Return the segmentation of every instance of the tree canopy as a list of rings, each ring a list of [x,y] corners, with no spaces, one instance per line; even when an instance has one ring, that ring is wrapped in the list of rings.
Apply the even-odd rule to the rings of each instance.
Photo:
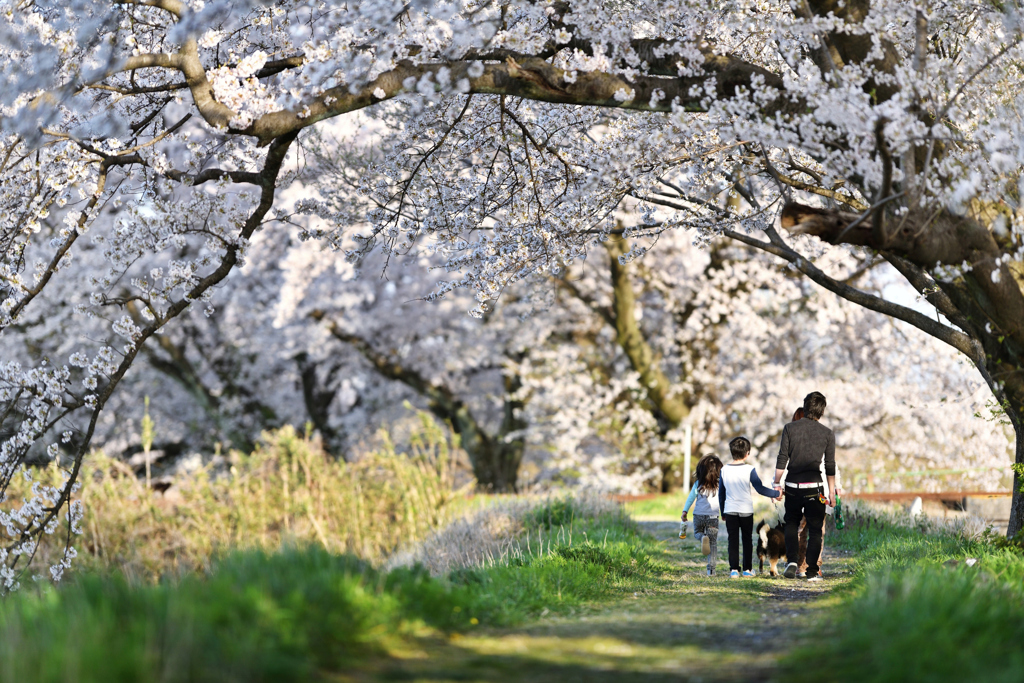
[[[16,330],[46,301],[73,312],[92,345],[69,337],[60,358],[0,365],[0,399],[8,435],[0,449],[0,491],[33,448],[70,445],[75,463],[63,488],[46,492],[3,519],[12,543],[0,552],[6,582],[39,533],[55,530],[65,513],[74,526],[73,486],[104,409],[138,355],[189,310],[215,315],[214,291],[249,259],[255,233],[276,221],[357,261],[377,246],[389,260],[428,250],[448,272],[429,299],[466,289],[477,299],[473,314],[485,316],[511,285],[537,287],[581,265],[599,249],[624,268],[682,229],[703,245],[723,236],[779,258],[814,282],[851,301],[908,323],[963,353],[985,379],[1017,432],[1017,463],[1024,463],[1024,237],[1020,172],[1024,157],[1020,84],[1022,26],[1015,5],[881,0],[704,3],[595,0],[576,2],[297,2],[138,0],[95,2],[4,3],[0,161],[0,328]],[[282,191],[330,141],[324,122],[362,109],[379,124],[379,152],[352,181],[358,200],[343,182],[322,183],[315,196],[288,199]],[[935,317],[866,291],[820,256],[829,243],[890,264],[939,312]],[[642,381],[649,398],[671,398],[654,373]],[[1024,497],[1015,494],[1010,533],[1024,523]],[[620,324],[615,330],[625,350],[631,332]],[[643,378],[642,347],[630,363]]]

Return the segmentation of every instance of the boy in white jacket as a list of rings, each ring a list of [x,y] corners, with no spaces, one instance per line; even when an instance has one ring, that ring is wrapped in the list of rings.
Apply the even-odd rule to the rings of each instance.
[[[728,550],[731,578],[740,577],[739,545],[741,538],[743,542],[743,553],[742,576],[753,577],[752,563],[753,502],[751,488],[764,497],[775,498],[781,497],[781,492],[763,485],[754,467],[745,462],[751,448],[750,440],[741,436],[731,440],[729,446],[733,461],[722,467],[719,488],[719,501],[728,536]]]

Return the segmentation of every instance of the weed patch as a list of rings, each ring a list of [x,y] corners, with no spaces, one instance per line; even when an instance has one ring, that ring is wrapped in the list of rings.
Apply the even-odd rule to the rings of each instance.
[[[383,448],[349,463],[329,456],[317,438],[300,435],[291,426],[266,434],[251,454],[229,453],[226,471],[206,469],[177,480],[165,495],[147,488],[125,464],[96,453],[90,454],[84,463],[80,496],[85,512],[82,535],[71,538],[79,553],[73,567],[101,572],[114,567],[151,581],[165,574],[205,569],[215,555],[243,548],[277,549],[284,543],[318,543],[336,553],[352,553],[378,562],[402,545],[425,537],[450,520],[461,496],[453,484],[453,446],[446,432],[426,414],[421,414],[420,430],[412,436],[408,453],[397,453],[385,433]],[[54,534],[38,551],[32,572],[43,573],[63,555],[65,534]],[[30,485],[17,477],[9,494],[14,501],[28,494],[19,488]],[[47,477],[59,478],[55,470],[37,472],[36,479],[45,483]]]
[[[855,587],[845,597],[829,627],[803,649],[794,653],[787,663],[787,677],[799,681],[818,680],[818,662],[828,662],[830,675],[838,679],[882,682],[968,680],[1019,681],[1024,654],[1018,645],[1024,637],[1024,554],[1014,542],[993,542],[992,534],[981,533],[972,526],[952,526],[861,510],[847,521],[847,529],[830,536],[831,546],[856,551],[859,569]]]
[[[481,565],[458,569],[438,578],[420,564],[381,570],[351,554],[331,554],[315,543],[271,553],[259,549],[235,552],[213,561],[211,570],[181,574],[176,580],[132,581],[123,572],[83,573],[58,588],[27,589],[0,604],[0,682],[117,681],[316,681],[358,662],[407,647],[412,639],[429,633],[473,630],[479,626],[507,626],[547,613],[571,613],[605,599],[658,585],[669,567],[655,557],[661,550],[624,516],[572,500],[564,506],[575,532],[550,528],[529,547]],[[526,532],[540,534],[539,522]]]
[[[86,575],[61,588],[13,595],[0,606],[0,681],[80,681],[84,683],[115,681],[311,681],[319,670],[336,669],[350,661],[387,650],[389,645],[427,624],[445,629],[467,626],[469,617],[452,608],[469,599],[463,592],[441,584],[421,570],[401,570],[384,576],[354,556],[332,554],[312,546],[270,554],[255,550],[225,557],[209,575],[189,575],[177,582],[131,584],[120,572],[106,576]]]
[[[825,641],[802,651],[794,657],[792,675],[796,681],[820,681],[817,665],[828,661],[829,676],[837,680],[856,680],[882,683],[912,681],[980,680],[1003,682],[1019,681],[1024,661],[1024,651],[1020,647],[1024,634],[1024,606],[1021,593],[1007,582],[994,580],[980,569],[963,566],[953,569],[942,567],[916,567],[906,572],[882,573],[869,577],[863,591],[845,606]]]

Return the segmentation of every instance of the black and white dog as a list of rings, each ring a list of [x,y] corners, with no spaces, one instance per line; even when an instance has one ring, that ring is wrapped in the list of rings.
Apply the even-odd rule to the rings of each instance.
[[[782,557],[786,556],[784,528],[785,524],[780,515],[775,515],[774,523],[764,518],[757,526],[758,541],[757,554],[759,561],[759,573],[764,573],[764,560],[768,559],[770,576],[778,576],[777,565]]]

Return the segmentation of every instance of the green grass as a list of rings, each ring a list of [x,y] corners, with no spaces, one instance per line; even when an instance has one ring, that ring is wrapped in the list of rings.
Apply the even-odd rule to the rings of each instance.
[[[468,619],[451,610],[453,606],[470,600],[467,591],[449,588],[412,569],[383,575],[351,556],[334,556],[314,546],[271,554],[255,550],[226,557],[209,576],[190,575],[176,583],[133,585],[120,576],[85,576],[62,588],[12,596],[0,607],[0,681],[48,681],[299,681],[308,680],[318,669],[337,667],[356,656],[386,651],[389,640],[410,633],[424,622],[443,628],[462,627]]]
[[[623,507],[634,519],[646,521],[660,521],[679,520],[683,504],[689,491],[678,491],[673,493],[661,495],[653,498],[624,503]]]
[[[640,521],[679,521],[682,509],[689,492],[680,490],[672,493],[663,494],[647,499],[627,502],[623,504],[623,509],[634,519]],[[755,517],[759,518],[768,513],[771,506],[769,499],[757,496],[754,501],[755,509]],[[690,518],[692,521],[693,508],[690,509]]]
[[[669,566],[654,557],[662,551],[651,538],[640,533],[633,521],[623,514],[601,514],[596,517],[583,517],[571,498],[549,500],[525,515],[526,532],[517,549],[510,554],[506,562],[456,571],[448,577],[453,585],[468,588],[476,601],[472,609],[480,622],[490,625],[508,625],[521,622],[542,612],[566,613],[615,594],[645,590],[663,581],[662,576]]]
[[[857,551],[857,578],[828,627],[788,661],[788,677],[796,681],[820,681],[819,663],[828,662],[829,675],[835,679],[879,682],[972,680],[1020,681],[1024,656],[1024,554],[1017,545],[995,542],[992,536],[970,539],[955,533],[880,515],[861,514],[853,517],[846,530],[831,535],[831,547]]]
[[[401,568],[385,573],[350,555],[332,555],[316,545],[273,552],[251,550],[222,557],[210,572],[154,584],[129,582],[121,574],[86,574],[58,588],[19,593],[0,603],[0,681],[6,682],[233,681],[314,681],[359,661],[406,647],[418,636],[440,632],[470,632],[479,626],[515,625],[537,614],[573,612],[597,601],[658,583],[666,566],[651,555],[661,550],[623,515],[608,514],[582,519],[571,500],[553,501],[533,512],[527,529],[536,535],[548,523],[547,538],[555,534],[549,523],[568,521],[571,529],[543,548],[531,545],[490,566],[465,569],[442,578],[431,578],[421,567]]]

